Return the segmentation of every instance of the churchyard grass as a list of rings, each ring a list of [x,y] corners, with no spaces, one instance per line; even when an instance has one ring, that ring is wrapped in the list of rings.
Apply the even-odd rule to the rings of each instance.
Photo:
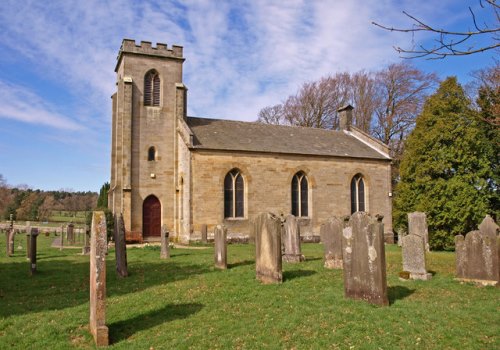
[[[213,249],[171,249],[171,259],[160,260],[160,247],[127,248],[129,278],[119,278],[115,272],[114,252],[111,248],[107,260],[107,321],[112,349],[275,349],[280,348],[295,349],[415,349],[499,349],[500,289],[492,287],[479,287],[454,281],[454,252],[430,252],[426,267],[435,274],[430,281],[400,281],[397,276],[401,269],[401,251],[396,245],[386,246],[389,307],[376,307],[365,302],[344,299],[342,271],[323,269],[322,244],[302,244],[302,251],[307,260],[298,264],[283,263],[283,285],[262,285],[255,280],[254,245],[228,245],[228,270],[214,269]],[[17,250],[20,241],[25,249],[25,235],[17,235],[15,256],[5,257],[5,238],[0,243],[0,349],[43,349],[94,348],[94,342],[88,330],[89,312],[89,257],[80,255],[74,250],[61,250],[49,247],[54,237],[38,236],[38,275],[30,277],[25,250]]]

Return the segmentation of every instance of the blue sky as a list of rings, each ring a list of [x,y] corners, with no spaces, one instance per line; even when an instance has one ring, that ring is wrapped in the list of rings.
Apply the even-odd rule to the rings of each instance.
[[[1,0],[0,8],[0,172],[11,185],[23,184],[46,190],[66,189],[98,191],[101,185],[109,179],[110,151],[111,96],[115,88],[114,68],[118,51],[123,38],[180,45],[184,47],[184,82],[188,88],[188,114],[195,116],[254,121],[261,108],[282,102],[287,96],[296,92],[301,83],[341,71],[376,70],[401,59],[392,47],[428,42],[432,37],[387,32],[372,25],[372,20],[391,26],[409,27],[412,23],[400,13],[406,11],[438,27],[455,28],[473,28],[467,6],[472,5],[478,15],[482,14],[478,1],[432,0],[411,1],[392,0],[214,1],[54,0],[49,1]],[[426,72],[435,72],[442,78],[455,74],[463,84],[470,80],[470,72],[492,64],[495,52],[435,61],[417,60],[412,62]]]

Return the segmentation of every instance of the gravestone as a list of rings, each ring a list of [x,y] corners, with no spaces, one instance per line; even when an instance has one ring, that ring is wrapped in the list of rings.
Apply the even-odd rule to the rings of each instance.
[[[85,224],[84,233],[84,245],[82,248],[82,255],[89,255],[90,253],[90,231],[88,226],[86,225]]]
[[[15,230],[13,227],[9,230],[8,239],[8,256],[10,256],[14,255],[15,237]]]
[[[60,246],[60,250],[63,250],[64,242],[64,225],[61,225],[61,235]]]
[[[214,251],[215,267],[221,269],[227,269],[227,228],[223,225],[216,225],[214,232],[214,245],[215,243]]]
[[[27,259],[30,260],[30,250],[31,236],[30,238],[31,232],[31,227],[29,231],[27,229],[26,238],[26,245]]]
[[[409,234],[402,238],[402,248],[403,270],[409,273],[409,278],[416,280],[428,280],[433,276],[426,271],[425,249],[423,237],[412,234]]]
[[[207,234],[207,226],[206,224],[202,224],[201,229],[201,242],[205,244],[208,243]]]
[[[461,281],[474,282],[484,285],[499,285],[500,279],[499,257],[500,253],[500,238],[497,233],[498,227],[492,219],[487,216],[479,226],[480,230],[467,233],[465,238],[461,235],[455,236],[456,266],[456,271],[457,279]]]
[[[299,224],[295,216],[290,214],[291,215],[287,215],[283,223],[282,235],[283,253],[282,257],[283,261],[293,263],[304,261],[305,257],[301,253]]]
[[[414,212],[412,213],[408,213],[408,234],[414,234],[423,237],[424,241],[424,246],[426,251],[430,251],[429,241],[428,234],[428,228],[426,220],[426,214],[422,212]]]
[[[320,227],[320,232],[321,240],[324,246],[324,267],[330,269],[343,269],[342,252],[342,232],[344,225],[343,220],[336,217],[332,217]]]
[[[108,328],[105,324],[106,314],[106,260],[107,232],[105,215],[103,211],[95,211],[92,216],[91,239],[90,266],[90,315],[89,320],[91,333],[97,346],[107,346],[109,343]]]
[[[39,233],[37,228],[32,228],[30,234],[30,255],[29,253],[30,259],[30,274],[33,275],[36,273],[37,267],[36,263],[37,259],[37,237]]]
[[[68,245],[74,245],[75,243],[75,238],[74,225],[75,224],[71,223],[67,225],[67,239]]]
[[[384,227],[382,222],[383,216],[377,215],[376,219],[371,218],[366,212],[355,212],[349,220],[348,226],[343,229],[342,242],[344,282],[345,298],[359,299],[367,301],[373,304],[384,306],[388,305],[386,273],[385,251],[384,244]]]
[[[397,243],[399,247],[402,247],[402,243],[403,237],[407,235],[403,228],[399,228],[397,232],[398,241]]]
[[[125,237],[125,227],[123,217],[120,213],[120,215],[114,214],[114,228],[113,232],[114,234],[115,248],[116,270],[119,276],[124,277],[128,277],[127,261],[127,257]]]
[[[169,236],[169,233],[167,229],[166,225],[162,225],[161,230],[161,249],[160,258],[162,259],[166,259],[170,258]]]
[[[282,283],[282,267],[281,244],[281,221],[278,217],[271,213],[261,213],[254,219],[254,232],[256,248],[256,278],[263,283]]]

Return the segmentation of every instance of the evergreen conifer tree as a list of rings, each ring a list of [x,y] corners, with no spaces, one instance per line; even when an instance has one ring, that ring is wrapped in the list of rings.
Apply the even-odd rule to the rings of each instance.
[[[493,211],[492,205],[497,185],[494,180],[493,163],[496,159],[492,143],[489,139],[482,121],[476,112],[470,108],[470,102],[455,77],[451,77],[442,82],[437,92],[428,99],[421,114],[417,118],[415,128],[407,139],[400,170],[401,180],[396,189],[396,196],[394,204],[395,227],[406,226],[407,213],[415,211],[426,212],[428,219],[430,245],[435,249],[452,249],[455,234],[464,234],[475,228],[485,215]]]

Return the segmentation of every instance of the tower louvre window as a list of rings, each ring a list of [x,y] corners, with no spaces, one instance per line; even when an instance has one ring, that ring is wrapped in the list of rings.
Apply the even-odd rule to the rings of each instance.
[[[155,70],[151,70],[146,74],[144,82],[144,106],[160,106],[160,93],[161,87],[159,74]]]

